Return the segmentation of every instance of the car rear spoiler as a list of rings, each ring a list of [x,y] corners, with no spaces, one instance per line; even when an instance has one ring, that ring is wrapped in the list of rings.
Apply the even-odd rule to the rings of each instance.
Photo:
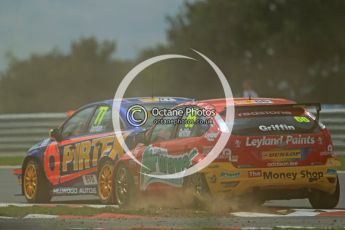
[[[315,117],[315,121],[318,122],[320,117],[321,105],[320,103],[296,103],[294,104],[275,104],[277,105],[271,104],[265,104],[259,105],[261,104],[255,105],[245,105],[235,106],[235,110],[240,109],[240,110],[245,109],[252,110],[250,111],[256,110],[260,110],[269,108],[270,109],[281,109],[288,108],[286,109],[294,108],[298,108],[315,107],[316,114]]]

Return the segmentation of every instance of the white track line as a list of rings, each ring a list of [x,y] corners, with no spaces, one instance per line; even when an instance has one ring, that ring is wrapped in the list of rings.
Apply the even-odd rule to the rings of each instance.
[[[304,226],[276,226],[276,228],[287,229],[319,229],[319,227]]]
[[[309,209],[290,209],[294,211],[292,212],[287,214],[271,213],[267,213],[261,212],[263,213],[257,212],[237,212],[229,213],[232,215],[238,217],[284,217],[311,217],[318,216],[320,213],[325,212],[336,212],[343,211],[345,210],[337,209],[327,209],[323,210]]]
[[[0,207],[17,206],[15,207],[31,207],[34,205],[32,204],[18,203],[0,203]]]
[[[24,217],[22,218],[27,219],[54,219],[59,217],[58,215],[54,215],[40,214],[29,214]]]
[[[0,169],[14,169],[21,168],[21,165],[17,165],[13,166],[9,165],[2,165],[4,166],[0,166]]]
[[[52,203],[44,204],[36,204],[18,203],[0,203],[0,207],[6,207],[10,206],[21,207],[31,207],[35,206],[48,207],[60,206],[75,208],[76,206],[76,208],[80,207],[80,208],[84,207],[97,208],[109,208],[107,207],[115,208],[119,208],[119,206],[117,205],[98,205],[80,204],[56,204]]]
[[[14,217],[4,216],[0,216],[0,219],[14,219]]]
[[[267,213],[250,212],[249,212],[232,212],[234,213],[229,213],[232,215],[238,217],[275,217],[286,216],[284,215],[275,214]]]

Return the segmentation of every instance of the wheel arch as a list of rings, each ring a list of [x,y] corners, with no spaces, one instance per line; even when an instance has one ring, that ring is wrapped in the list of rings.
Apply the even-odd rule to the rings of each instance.
[[[114,160],[112,159],[108,156],[104,156],[98,160],[97,167],[97,176],[98,174],[105,162],[110,161],[113,163],[114,163]]]

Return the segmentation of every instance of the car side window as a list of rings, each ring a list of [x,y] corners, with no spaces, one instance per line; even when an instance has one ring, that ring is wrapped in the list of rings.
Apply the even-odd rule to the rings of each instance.
[[[88,123],[89,120],[95,108],[95,106],[91,106],[84,109],[78,112],[69,119],[63,126],[61,134],[63,138],[65,138],[73,136],[77,136],[85,134]]]
[[[112,112],[110,107],[106,105],[102,105],[97,108],[92,118],[90,123],[89,130],[87,130],[91,133],[95,133],[112,132],[113,130],[113,126],[111,116],[112,118]]]
[[[207,131],[209,127],[208,120],[209,118],[198,116],[192,112],[188,114],[185,113],[183,117],[182,116],[182,121],[179,125],[177,129],[177,138],[197,137],[201,136]],[[195,111],[199,109],[198,107],[194,107],[192,111]]]
[[[160,118],[159,122],[154,128],[151,135],[150,142],[151,143],[159,141],[166,141],[172,139],[173,137],[174,132],[176,128],[177,124],[174,123],[174,121],[177,121],[178,117],[165,117],[161,119]]]

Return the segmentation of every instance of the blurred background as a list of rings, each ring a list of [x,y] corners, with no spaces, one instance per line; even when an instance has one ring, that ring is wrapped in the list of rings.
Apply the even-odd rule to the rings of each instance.
[[[199,62],[184,60],[170,60],[158,63],[143,72],[140,77],[133,82],[125,96],[176,96],[191,97],[199,99],[224,96],[217,77],[206,63],[190,49],[195,49],[203,53],[216,63],[227,77],[232,88],[234,95],[239,97],[253,93],[263,97],[283,97],[303,102],[344,103],[345,75],[345,0],[220,0],[214,1],[152,0],[140,1],[130,0],[108,1],[64,1],[43,0],[21,1],[2,0],[0,6],[0,113],[57,112],[64,112],[78,107],[89,102],[112,98],[119,83],[128,71],[141,61],[156,55],[172,53],[188,55],[199,59]]]

